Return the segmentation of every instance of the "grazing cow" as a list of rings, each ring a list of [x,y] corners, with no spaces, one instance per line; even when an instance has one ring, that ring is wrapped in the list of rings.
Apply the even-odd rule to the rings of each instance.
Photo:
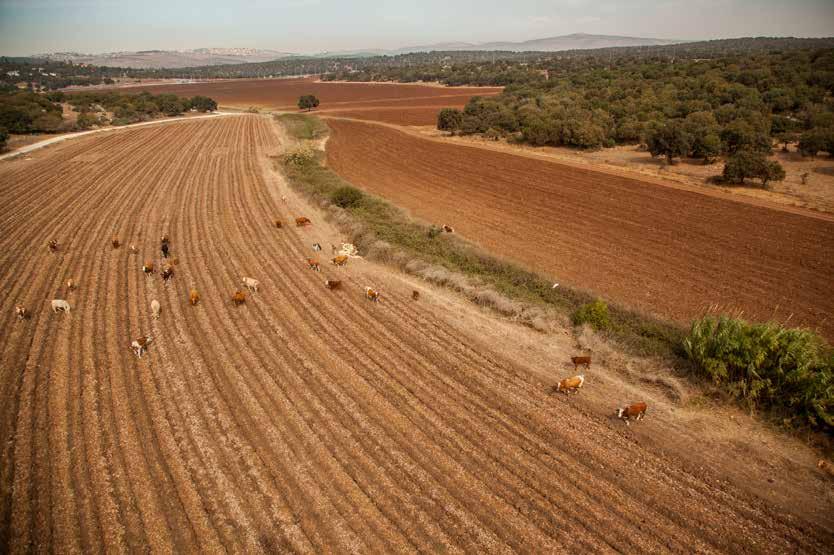
[[[448,233],[452,233],[454,232],[454,228],[446,224],[443,224],[441,228],[442,232]]]
[[[417,300],[419,299],[420,295],[419,291],[415,290],[413,290],[412,293],[412,299],[416,301]]]
[[[134,245],[136,244],[131,244],[129,248],[131,254],[137,254],[138,252],[138,248]]]
[[[120,242],[118,238],[114,238],[111,240],[111,244],[113,249],[118,249],[120,246]]]
[[[142,267],[142,271],[147,275],[151,275],[155,272],[154,267],[154,265],[152,261],[146,261]]]
[[[167,243],[162,243],[161,246],[161,251],[162,255],[164,258],[168,258],[169,254],[169,244]]]
[[[155,299],[150,302],[152,317],[157,320],[160,316],[161,310],[161,306],[158,300]]]
[[[259,281],[253,278],[247,277],[243,277],[242,280],[243,285],[251,291],[257,292],[259,285]]]
[[[554,389],[556,392],[561,391],[567,394],[571,392],[578,393],[580,388],[584,385],[584,375],[578,375],[572,377],[561,380],[555,387]]]
[[[379,292],[369,287],[365,287],[364,289],[365,293],[367,299],[372,301],[375,302],[379,302],[379,298],[380,296]]]
[[[190,291],[189,296],[189,301],[192,306],[194,306],[199,302],[200,298],[199,294],[197,290],[192,288]]]
[[[66,300],[56,299],[51,301],[51,307],[54,313],[61,311],[69,313],[70,311],[70,305]]]
[[[590,369],[591,360],[591,356],[575,356],[571,357],[571,361],[575,364],[575,371],[579,365],[584,365],[586,369]]]
[[[169,238],[167,234],[163,234],[160,238],[160,243],[162,244],[166,244],[170,242]]]
[[[336,280],[326,279],[324,283],[326,288],[330,289],[332,290],[341,288],[342,283],[340,280]]]
[[[167,267],[162,271],[161,275],[162,279],[166,282],[174,276],[174,271],[171,267]]]
[[[47,245],[50,252],[57,252],[59,249],[59,245],[57,241],[55,240],[50,240]]]
[[[73,279],[69,279],[67,282],[66,287],[68,292],[73,291],[76,287],[76,285]]]
[[[321,251],[322,249],[321,245],[318,243],[313,243],[312,247],[314,251]]]
[[[298,227],[306,226],[311,224],[311,220],[309,218],[305,217],[298,217],[294,219],[297,226]]]
[[[235,306],[238,306],[244,303],[245,303],[245,293],[239,290],[235,292],[235,293],[232,297],[232,301]]]
[[[147,345],[152,341],[152,337],[149,335],[138,338],[131,343],[131,347],[137,356],[137,357],[141,358],[142,354],[147,350]]]
[[[348,256],[344,255],[339,255],[332,259],[331,262],[334,265],[339,266],[345,266],[348,260]]]
[[[312,259],[307,259],[307,261],[309,268],[315,271],[320,271],[320,265],[316,260]]]
[[[281,198],[284,203],[288,202],[287,201],[287,197],[282,195],[283,196]]]
[[[18,320],[24,320],[28,318],[29,316],[28,310],[25,307],[21,306],[15,306],[15,315],[17,316]]]
[[[282,229],[282,222],[279,220],[275,220],[274,223],[276,228],[280,229],[281,227]]]
[[[617,409],[616,414],[617,417],[625,421],[626,425],[630,425],[629,420],[633,418],[638,421],[643,418],[647,410],[647,404],[644,402],[641,402]]]
[[[834,477],[834,465],[824,459],[820,459],[817,464],[817,467],[824,472],[826,472],[829,476]]]

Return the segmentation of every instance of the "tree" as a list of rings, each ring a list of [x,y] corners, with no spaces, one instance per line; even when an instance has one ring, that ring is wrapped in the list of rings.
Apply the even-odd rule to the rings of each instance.
[[[1,127],[0,128],[0,151],[4,150],[7,144],[8,139],[9,135],[6,129]]]
[[[824,151],[834,155],[834,128],[826,129],[813,129],[802,134],[799,140],[798,148],[802,156],[815,156],[820,151]]]
[[[318,98],[313,95],[304,95],[299,98],[298,105],[299,109],[307,111],[311,110],[319,106],[320,103]]]
[[[771,139],[767,134],[755,128],[748,122],[741,120],[736,120],[727,125],[721,132],[721,138],[725,145],[726,151],[730,154],[734,154],[741,150],[749,150],[764,153],[770,153],[772,146]]]
[[[453,132],[460,130],[463,123],[463,112],[459,110],[451,108],[444,108],[438,113],[437,130]]]
[[[217,103],[213,99],[203,96],[196,96],[192,97],[190,101],[191,107],[200,112],[214,112],[217,108]]]
[[[723,173],[723,179],[729,183],[742,184],[746,178],[757,178],[761,180],[762,187],[767,188],[769,181],[783,181],[786,175],[784,170],[778,162],[768,161],[762,153],[749,150],[741,150],[731,156],[727,159]]]
[[[91,127],[100,123],[99,118],[94,114],[86,111],[79,114],[77,119],[76,124],[79,129],[87,129]]]
[[[692,137],[678,121],[670,121],[664,125],[651,129],[648,134],[647,141],[648,149],[652,156],[665,156],[671,165],[675,157],[680,157],[687,156],[691,149],[692,141]]]

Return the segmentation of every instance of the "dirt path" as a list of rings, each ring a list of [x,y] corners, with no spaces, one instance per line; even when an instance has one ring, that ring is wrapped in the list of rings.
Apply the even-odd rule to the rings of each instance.
[[[741,310],[751,319],[792,318],[792,323],[819,328],[827,338],[834,338],[834,296],[830,295],[834,266],[834,222],[823,215],[809,218],[794,211],[777,210],[578,167],[477,148],[452,145],[414,137],[390,126],[332,119],[327,162],[346,179],[407,209],[426,221],[451,224],[463,235],[496,254],[514,259],[563,283],[595,291],[617,301],[651,313],[686,321],[714,305],[728,311]]]
[[[709,468],[695,473],[688,465],[646,446],[641,438],[576,399],[553,399],[524,365],[442,318],[443,308],[409,300],[406,286],[360,260],[316,274],[304,265],[312,244],[336,239],[314,216],[313,228],[276,230],[269,222],[299,216],[300,200],[280,201],[287,191],[266,157],[280,153],[283,141],[268,117],[214,118],[87,137],[56,146],[40,158],[0,163],[0,192],[5,204],[0,224],[0,397],[0,550],[15,553],[33,551],[374,551],[526,552],[587,551],[824,552],[834,539],[834,525],[811,515],[822,506],[820,499],[787,509],[729,484]],[[157,238],[169,233],[176,275],[168,285],[139,271],[145,258],[162,265]],[[245,274],[261,281],[261,288],[235,309],[229,299]],[[130,341],[146,332],[155,337],[146,356],[138,360],[129,349]],[[72,314],[52,314],[47,300],[63,296],[72,304]],[[382,287],[382,302],[370,304],[361,294],[363,285]],[[140,248],[139,256],[109,246],[113,235]],[[18,324],[12,316],[15,303],[30,307],[32,319]],[[330,292],[321,285],[325,276],[342,278],[345,290]],[[186,303],[190,287],[198,288],[203,300],[195,307]],[[61,242],[61,252],[51,255],[43,245],[53,237]],[[163,317],[151,319],[150,300],[159,299]],[[71,276],[80,286],[68,294],[63,283]]]

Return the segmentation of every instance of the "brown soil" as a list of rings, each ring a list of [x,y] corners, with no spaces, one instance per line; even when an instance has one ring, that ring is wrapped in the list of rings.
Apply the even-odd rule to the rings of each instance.
[[[452,106],[462,106],[471,96],[496,94],[502,90],[496,87],[457,87],[451,88],[414,84],[321,82],[313,78],[298,79],[264,79],[219,81],[190,84],[123,87],[118,90],[124,93],[147,90],[154,94],[169,93],[186,96],[205,95],[215,99],[219,105],[238,108],[257,107],[280,110],[296,110],[299,96],[312,93],[319,98],[322,110],[342,109],[347,110],[362,106],[402,108],[406,110],[413,106]],[[423,124],[432,124],[436,117],[428,121],[420,120]]]
[[[343,120],[330,120],[332,135],[328,144],[328,163],[352,183],[387,198],[427,221],[452,224],[458,232],[490,251],[515,260],[564,283],[598,292],[615,301],[661,316],[686,321],[715,306],[728,311],[742,310],[746,317],[760,319],[792,317],[791,323],[818,328],[828,339],[834,338],[834,295],[830,295],[834,265],[834,219],[787,212],[616,175],[545,160],[422,139],[386,126]]]
[[[0,192],[5,203],[0,236],[0,435],[0,552],[96,552],[100,551],[259,552],[431,551],[825,552],[834,540],[828,485],[812,472],[776,473],[770,488],[791,491],[788,497],[758,487],[768,475],[756,456],[748,477],[739,481],[714,461],[733,468],[746,463],[731,450],[702,453],[661,440],[672,412],[659,408],[646,422],[628,428],[606,417],[615,402],[600,393],[615,391],[617,400],[647,393],[594,369],[599,392],[572,398],[550,396],[532,367],[545,367],[541,355],[565,361],[566,341],[545,345],[529,331],[517,337],[425,287],[421,303],[409,300],[410,286],[360,260],[319,274],[306,269],[311,243],[337,240],[317,216],[299,202],[270,168],[269,156],[280,153],[283,141],[268,117],[241,116],[131,129],[62,143],[35,159],[0,163]],[[170,235],[172,252],[179,260],[172,282],[142,275],[140,265],[148,258],[161,265],[157,237]],[[260,280],[261,290],[236,309],[229,300],[244,274]],[[131,340],[147,332],[155,337],[146,356],[138,360],[128,348]],[[274,229],[272,220],[311,214],[313,227]],[[73,305],[71,314],[52,314],[47,300],[64,297]],[[382,289],[379,305],[362,299],[365,284]],[[321,282],[338,273],[345,290],[327,292]],[[16,323],[13,305],[29,306],[33,318]],[[191,286],[201,291],[202,303],[193,307],[186,302]],[[163,317],[152,321],[148,303],[159,299]],[[43,245],[52,237],[61,242],[61,252],[51,255]],[[679,423],[672,436],[684,441],[689,431]],[[80,284],[73,293],[63,290],[68,277]],[[114,235],[126,245],[116,251],[109,246]],[[132,242],[141,250],[133,257],[126,247]]]

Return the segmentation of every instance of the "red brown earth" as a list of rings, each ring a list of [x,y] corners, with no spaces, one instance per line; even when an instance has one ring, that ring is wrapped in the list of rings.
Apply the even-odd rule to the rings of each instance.
[[[13,553],[126,551],[245,552],[403,551],[825,552],[834,540],[830,512],[805,473],[773,474],[790,495],[778,504],[730,482],[698,443],[677,454],[661,433],[670,412],[658,409],[648,421],[629,429],[607,416],[612,400],[594,401],[605,387],[576,398],[552,397],[526,366],[502,353],[512,352],[451,324],[448,307],[429,308],[433,293],[415,304],[404,287],[362,260],[318,274],[306,268],[311,242],[328,240],[315,216],[312,227],[275,229],[270,222],[311,212],[296,203],[268,159],[283,149],[283,139],[269,117],[241,116],[136,128],[64,142],[23,160],[0,163],[0,193],[5,203],[0,225],[0,452],[0,551]],[[161,265],[158,240],[168,233],[177,274],[168,284],[139,270],[145,258]],[[244,274],[260,280],[262,287],[237,309],[229,300]],[[155,338],[142,360],[129,351],[130,341],[148,332]],[[361,287],[369,284],[383,288],[379,305],[364,300]],[[53,315],[49,299],[67,298],[73,312]],[[17,323],[12,310],[17,303],[29,307],[33,317]],[[750,469],[748,483],[771,483],[768,472]],[[325,291],[322,280],[339,274],[342,292]],[[195,307],[187,302],[190,287],[198,288],[203,300]],[[163,316],[152,321],[149,302],[159,299]],[[44,245],[54,237],[62,246],[54,255]],[[728,458],[721,463],[736,469],[746,461]],[[481,318],[478,324],[494,331],[501,325]],[[72,293],[64,289],[69,277],[79,285]],[[110,238],[119,237],[123,247],[113,250]]]
[[[834,219],[772,209],[544,160],[423,139],[386,126],[333,119],[327,121],[332,130],[327,149],[329,165],[349,181],[408,210],[425,221],[453,224],[457,232],[493,253],[512,259],[561,283],[596,292],[629,307],[685,322],[714,306],[726,311],[743,311],[744,316],[752,319],[791,318],[791,324],[818,328],[829,340],[834,338]]]
[[[502,89],[498,87],[448,87],[410,84],[325,82],[312,78],[298,79],[275,79],[229,80],[188,84],[123,87],[118,91],[128,93],[146,90],[154,94],[171,93],[183,96],[205,95],[213,98],[220,106],[239,108],[257,107],[278,110],[296,110],[298,98],[302,95],[313,94],[319,98],[321,106],[317,112],[347,111],[353,115],[358,108],[366,115],[379,117],[382,121],[412,125],[431,125],[436,123],[436,114],[443,107],[462,107],[473,96],[484,96],[498,94]]]

